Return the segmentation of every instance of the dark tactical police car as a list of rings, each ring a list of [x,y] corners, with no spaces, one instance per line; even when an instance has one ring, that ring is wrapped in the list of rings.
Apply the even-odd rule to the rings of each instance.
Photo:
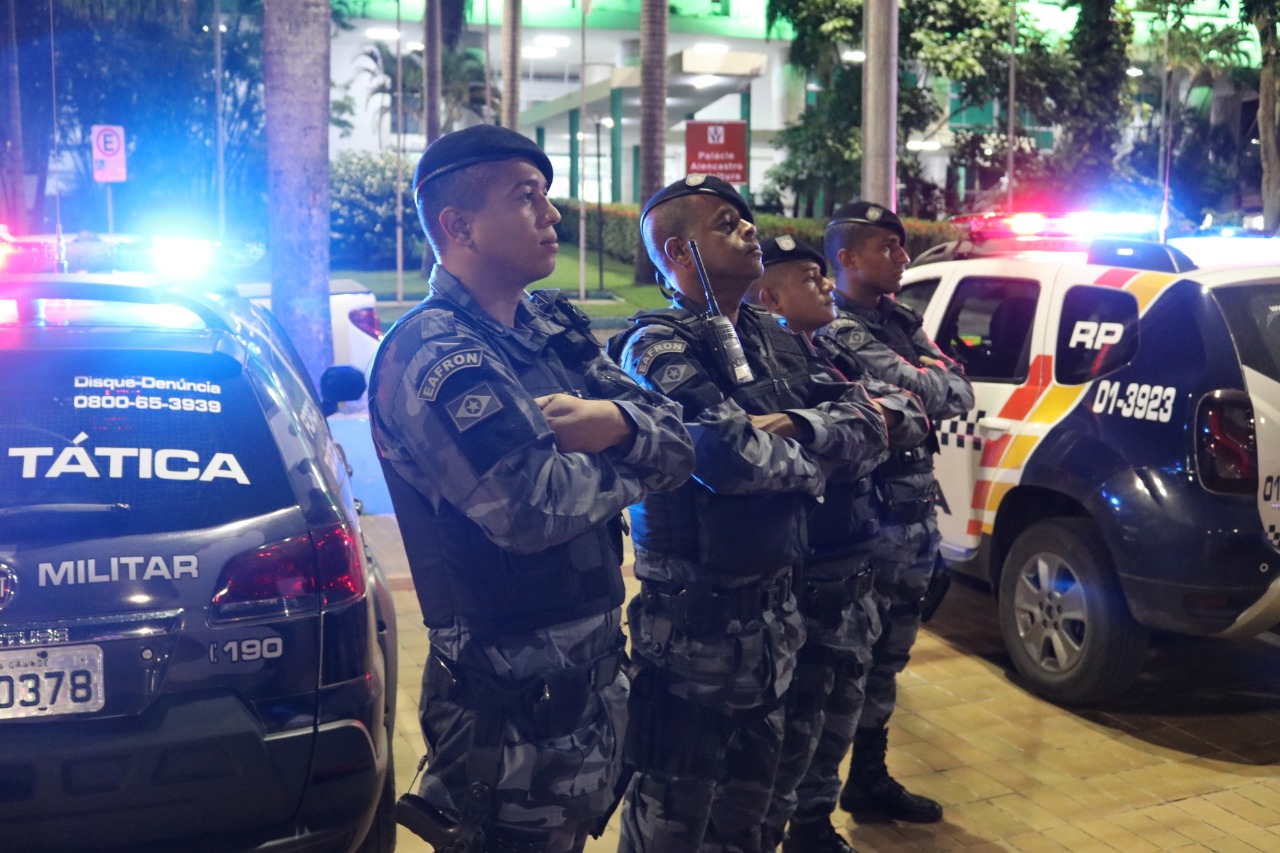
[[[1143,665],[1150,630],[1243,639],[1280,624],[1280,266],[1170,272],[1054,261],[1046,257],[1037,262],[1009,257],[936,262],[907,269],[899,299],[924,313],[924,325],[943,351],[961,361],[974,386],[975,406],[967,418],[941,423],[937,476],[945,499],[938,515],[944,557],[955,567],[990,582],[997,595],[1003,637],[1014,664],[1032,691],[1063,703],[1093,703],[1117,696],[1133,682]]]
[[[0,276],[0,837],[0,850],[391,850],[394,844],[392,752],[395,661],[394,613],[382,574],[364,548],[345,458],[329,434],[321,400],[272,314],[233,295],[195,294],[114,276]],[[351,368],[335,368],[324,376],[336,399],[355,399],[364,380]]]

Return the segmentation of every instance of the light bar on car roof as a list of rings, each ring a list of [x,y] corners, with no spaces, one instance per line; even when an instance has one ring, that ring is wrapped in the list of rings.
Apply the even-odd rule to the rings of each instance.
[[[1064,236],[1085,238],[1107,236],[1153,234],[1157,229],[1157,216],[1150,214],[1080,211],[1061,213],[1022,212],[1013,214],[987,213],[967,217],[961,224],[967,224],[973,239],[1005,236],[1024,237]]]

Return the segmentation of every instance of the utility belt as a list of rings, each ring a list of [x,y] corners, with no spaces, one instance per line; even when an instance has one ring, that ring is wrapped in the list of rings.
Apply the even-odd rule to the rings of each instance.
[[[878,482],[877,497],[879,502],[881,523],[888,525],[900,525],[922,523],[932,515],[937,498],[938,487],[936,482],[931,483],[926,497],[915,497],[908,499],[899,499],[894,497],[891,486],[881,478]]]
[[[812,620],[825,627],[833,629],[840,624],[845,610],[854,602],[868,594],[874,586],[874,572],[868,562],[859,572],[839,580],[806,580],[797,598],[800,611],[807,620]]]
[[[745,622],[762,617],[765,613],[781,607],[792,594],[793,573],[789,566],[767,581],[732,588],[703,584],[685,586],[647,579],[641,581],[640,599],[645,612],[663,617],[670,623],[670,629],[690,638],[698,638],[724,632],[732,621]],[[665,644],[665,638],[658,642]]]
[[[933,458],[934,452],[931,447],[931,442],[926,440],[912,449],[890,449],[888,458],[880,464],[880,471],[891,476],[918,473],[924,473],[934,469]]]

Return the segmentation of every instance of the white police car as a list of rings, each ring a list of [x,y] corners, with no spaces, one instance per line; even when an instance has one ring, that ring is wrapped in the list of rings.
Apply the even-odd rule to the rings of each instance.
[[[945,498],[939,514],[944,556],[954,567],[989,581],[998,597],[1002,632],[1014,663],[1032,691],[1062,703],[1091,703],[1114,697],[1129,687],[1143,665],[1149,631],[1246,638],[1280,624],[1280,266],[1165,273],[1117,267],[997,259],[935,262],[906,270],[901,300],[923,312],[926,329],[944,351],[963,362],[975,388],[976,405],[967,418],[940,423],[941,452],[936,471]]]

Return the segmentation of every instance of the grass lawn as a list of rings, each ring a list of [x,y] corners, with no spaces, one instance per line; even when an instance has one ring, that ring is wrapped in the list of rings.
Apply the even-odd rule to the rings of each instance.
[[[554,274],[535,284],[534,288],[558,288],[568,293],[593,320],[595,325],[602,327],[621,326],[625,319],[640,310],[667,306],[668,302],[656,285],[633,285],[633,268],[609,257],[605,257],[603,279],[606,296],[598,298],[600,277],[597,254],[589,254],[587,260],[586,302],[578,302],[576,296],[579,292],[579,248],[573,244],[562,244]],[[396,271],[333,270],[330,277],[355,279],[374,293],[379,301],[378,314],[383,329],[387,329],[406,310],[426,295],[427,283],[416,268],[404,270],[404,304],[396,305]]]

